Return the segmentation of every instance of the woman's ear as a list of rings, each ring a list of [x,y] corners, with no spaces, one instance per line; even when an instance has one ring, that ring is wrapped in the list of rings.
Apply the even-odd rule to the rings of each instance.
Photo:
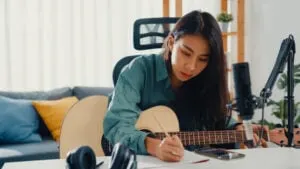
[[[174,43],[174,41],[175,41],[173,36],[169,36],[168,39],[168,43],[167,44],[170,52],[172,52],[173,47]]]

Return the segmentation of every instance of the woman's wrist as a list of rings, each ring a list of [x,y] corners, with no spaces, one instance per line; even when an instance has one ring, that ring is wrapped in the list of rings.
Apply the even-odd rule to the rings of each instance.
[[[161,142],[161,140],[149,137],[146,137],[145,142],[146,151],[151,155],[153,156],[157,156],[156,152],[157,148]]]

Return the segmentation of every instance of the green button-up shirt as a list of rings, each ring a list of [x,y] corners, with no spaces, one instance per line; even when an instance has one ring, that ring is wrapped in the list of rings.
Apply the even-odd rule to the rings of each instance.
[[[140,56],[134,59],[134,60],[124,67],[120,74],[114,90],[109,100],[110,100],[107,112],[104,121],[104,136],[113,144],[120,142],[129,147],[137,153],[140,154],[148,154],[145,147],[145,138],[147,133],[140,131],[135,128],[135,124],[139,116],[142,111],[151,107],[159,105],[169,105],[171,101],[175,99],[175,95],[172,89],[164,59],[161,55],[149,55],[147,56]]]

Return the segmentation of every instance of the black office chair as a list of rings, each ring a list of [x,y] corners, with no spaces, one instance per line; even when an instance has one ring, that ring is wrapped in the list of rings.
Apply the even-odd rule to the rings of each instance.
[[[134,44],[134,48],[137,50],[146,50],[151,49],[162,48],[162,47],[164,40],[172,29],[179,18],[177,17],[163,17],[159,18],[144,18],[136,20],[134,24],[133,37]],[[141,55],[133,55],[129,56],[126,56],[119,60],[116,64],[113,70],[113,82],[114,86],[116,85],[119,75],[122,70],[124,66],[131,62],[132,60]],[[113,146],[109,143],[105,137],[102,137],[102,141],[101,142],[103,150],[106,156],[107,155],[111,155],[112,150]]]
[[[137,50],[146,50],[151,49],[162,48],[162,47],[164,40],[168,35],[171,29],[172,29],[179,18],[175,17],[164,17],[160,18],[144,18],[136,20],[134,24],[133,37],[134,44],[134,48]],[[133,60],[135,58],[141,55],[133,55],[131,56],[126,56],[119,60],[115,66],[113,70],[113,81],[114,85],[116,85],[118,77],[123,67]]]

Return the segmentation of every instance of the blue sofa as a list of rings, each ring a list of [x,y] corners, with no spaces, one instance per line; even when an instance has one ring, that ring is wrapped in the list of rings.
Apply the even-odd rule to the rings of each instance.
[[[26,143],[20,144],[0,144],[0,169],[2,163],[2,166],[4,162],[21,161],[35,160],[54,159],[59,158],[59,153],[58,144],[53,140],[51,135],[49,131],[42,120],[40,118],[39,123],[39,127],[38,131],[42,138],[41,142]],[[53,100],[60,99],[65,97],[76,96],[79,100],[92,95],[108,95],[112,92],[113,88],[97,87],[91,87],[77,86],[72,88],[68,87],[59,88],[49,91],[43,91],[21,92],[16,92],[0,91],[0,96],[16,99],[35,100]]]

